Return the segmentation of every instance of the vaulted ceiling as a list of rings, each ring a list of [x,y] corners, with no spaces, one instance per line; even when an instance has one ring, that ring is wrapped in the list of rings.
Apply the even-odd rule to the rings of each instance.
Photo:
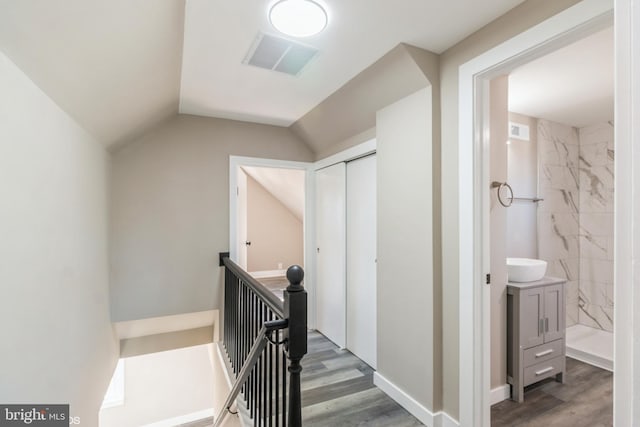
[[[258,32],[277,34],[269,25],[266,12],[274,0],[186,0],[139,0],[0,0],[0,49],[57,103],[100,141],[109,146],[126,143],[177,112],[289,126],[399,43],[405,43],[440,53],[524,0],[483,0],[480,8],[476,0],[348,0],[325,0],[331,23],[321,35],[299,40],[320,49],[319,55],[296,77],[241,64]]]
[[[108,145],[131,140],[159,122],[177,114],[184,25],[184,2],[175,0],[44,0],[0,0],[0,48],[46,93],[81,125],[99,140]]]

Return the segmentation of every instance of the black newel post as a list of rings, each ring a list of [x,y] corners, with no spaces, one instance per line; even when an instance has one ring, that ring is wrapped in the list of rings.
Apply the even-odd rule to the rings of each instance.
[[[302,427],[301,414],[301,396],[300,373],[302,369],[300,361],[307,352],[307,293],[301,284],[304,277],[304,270],[299,266],[295,265],[288,268],[287,277],[289,284],[284,295],[284,313],[288,323],[288,327],[285,331],[287,357],[290,362],[288,369],[290,373],[288,418],[290,427]]]

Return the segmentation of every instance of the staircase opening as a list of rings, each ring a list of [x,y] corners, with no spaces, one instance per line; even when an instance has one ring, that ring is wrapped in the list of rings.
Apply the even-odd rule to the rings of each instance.
[[[179,425],[213,416],[214,384],[214,376],[222,373],[214,373],[212,360],[214,356],[212,343],[121,358],[116,368],[99,414],[99,426],[104,427],[120,427],[129,425],[154,427]]]

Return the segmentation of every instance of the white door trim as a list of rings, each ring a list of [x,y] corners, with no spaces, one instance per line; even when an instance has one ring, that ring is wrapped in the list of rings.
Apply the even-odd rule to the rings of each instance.
[[[612,10],[612,0],[584,0],[575,5],[469,61],[459,67],[459,274],[460,300],[459,312],[460,334],[459,394],[461,426],[489,426],[490,410],[489,300],[488,289],[483,280],[488,272],[488,226],[488,210],[489,182],[485,159],[487,155],[488,135],[484,133],[486,116],[483,112],[488,97],[486,93],[488,80],[580,38],[596,30],[611,24]]]
[[[318,170],[341,162],[347,162],[376,152],[376,139],[374,138],[340,152],[317,161],[314,164],[314,170]]]
[[[616,63],[615,112],[615,205],[614,318],[614,426],[640,426],[640,338],[640,316],[637,309],[640,303],[640,277],[638,268],[640,241],[640,227],[636,226],[640,212],[640,171],[637,165],[640,160],[640,123],[637,119],[640,108],[640,84],[637,77],[640,73],[640,6],[637,0],[615,0],[615,41]]]
[[[314,163],[238,156],[229,156],[229,204],[230,208],[229,225],[229,240],[230,258],[236,262],[238,258],[237,229],[238,208],[237,203],[237,173],[240,166],[269,167],[287,169],[297,169],[305,171],[305,194],[304,223],[304,264],[305,277],[304,282],[308,295],[308,326],[313,329],[315,325],[315,301],[314,297],[315,261],[314,251],[315,245],[315,204]]]

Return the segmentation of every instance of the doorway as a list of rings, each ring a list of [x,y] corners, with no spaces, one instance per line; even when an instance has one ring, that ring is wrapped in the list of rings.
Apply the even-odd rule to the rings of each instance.
[[[237,195],[238,201],[238,264],[256,278],[283,277],[288,267],[292,265],[304,266],[304,212],[305,190],[305,171],[296,169],[250,166],[242,166],[237,169],[238,177]]]
[[[310,290],[310,299],[312,298],[314,257],[310,258],[314,244],[313,239],[307,237],[313,234],[313,184],[312,163],[235,156],[230,156],[229,171],[229,201],[230,209],[229,246],[231,259],[259,278],[283,276],[290,264],[299,263],[305,270],[305,287]],[[289,241],[296,241],[298,237],[290,238],[294,234],[299,234],[299,229],[294,233],[285,230],[297,229],[295,223],[301,223],[302,231],[302,257],[300,258],[299,241],[294,249],[289,250],[292,245],[282,245],[282,234],[290,235]],[[249,196],[252,185],[256,197],[254,202],[259,204],[258,208],[251,210]],[[313,328],[314,310],[310,304],[309,317],[309,326]],[[279,228],[264,226],[270,224],[274,217],[279,217]],[[297,180],[296,189],[292,192],[288,180]],[[265,202],[268,206],[269,216],[261,215]],[[273,251],[269,248],[277,247],[286,246],[284,251]],[[253,239],[249,233],[257,232],[258,240]],[[257,228],[251,231],[252,222],[257,223]],[[254,261],[251,252],[256,246],[260,250],[254,251]],[[285,253],[297,254],[288,257]],[[289,220],[281,221],[283,216]]]
[[[460,109],[459,148],[459,207],[460,229],[459,236],[460,312],[460,425],[490,426],[490,314],[489,305],[491,288],[485,284],[490,268],[489,212],[490,208],[489,149],[488,141],[489,117],[488,113],[489,83],[495,77],[506,74],[516,67],[608,26],[612,24],[612,5],[605,2],[582,2],[559,14],[461,66],[459,72]]]
[[[609,27],[524,64],[490,82],[490,181],[508,184],[491,192],[490,231],[491,287],[491,426],[508,426],[517,424],[513,410],[529,412],[528,421],[531,425],[543,425],[565,419],[580,404],[587,402],[594,413],[587,416],[594,424],[612,425],[613,401],[611,397],[613,362],[613,269],[614,131],[614,63],[613,28]],[[535,287],[536,282],[517,283],[523,281],[507,264],[530,262],[542,265],[546,285]],[[516,330],[517,323],[523,328],[541,319],[545,322],[543,333],[537,328]],[[519,373],[533,370],[537,374],[526,379]],[[554,407],[540,407],[540,401],[554,401]],[[575,391],[587,387],[577,401]],[[580,421],[573,415],[577,424],[589,424],[586,420]],[[522,363],[518,357],[521,353],[525,356]]]

